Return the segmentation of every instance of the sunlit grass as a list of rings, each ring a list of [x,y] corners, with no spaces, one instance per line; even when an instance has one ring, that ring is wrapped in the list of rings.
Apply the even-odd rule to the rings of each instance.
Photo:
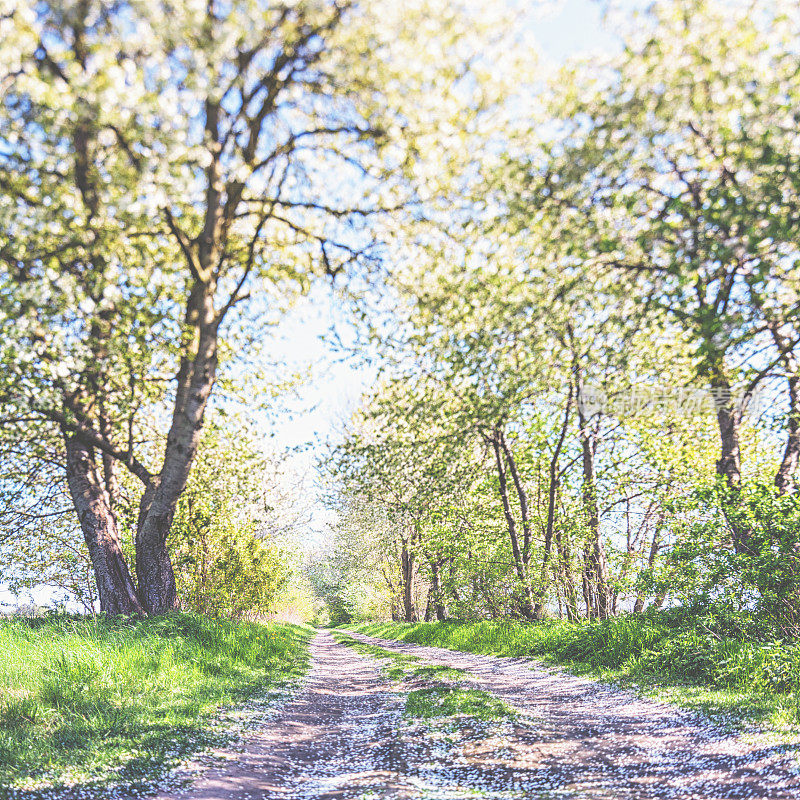
[[[419,664],[418,658],[359,641],[339,631],[334,631],[333,636],[340,642],[361,653],[384,661],[383,673],[389,680],[406,683],[404,688],[407,692],[404,717],[424,720],[468,717],[473,720],[490,721],[515,718],[516,714],[512,708],[490,693],[481,690],[465,688],[458,684],[470,678],[469,672],[441,665]]]
[[[427,719],[437,717],[458,717],[465,716],[482,720],[493,720],[513,718],[514,714],[513,710],[499,699],[485,691],[449,685],[438,684],[421,689],[411,691],[408,695],[404,712],[406,717]]]
[[[307,642],[311,631],[297,626],[220,621],[184,613],[142,620],[82,620],[66,618],[0,621],[0,780],[0,787],[46,791],[60,785],[78,784],[104,796],[103,787],[118,782],[140,789],[187,754],[220,740],[221,733],[208,724],[221,705],[232,704],[269,685],[284,682],[302,673],[307,666]]]
[[[395,666],[413,664],[419,661],[419,657],[394,652],[378,646],[358,641],[352,637],[348,636],[340,631],[333,631],[333,636],[337,641],[350,647],[359,653],[381,659],[387,659]]]

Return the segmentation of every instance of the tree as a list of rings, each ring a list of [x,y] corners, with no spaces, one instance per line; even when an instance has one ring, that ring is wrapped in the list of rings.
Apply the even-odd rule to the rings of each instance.
[[[283,495],[280,466],[275,458],[262,450],[249,426],[230,416],[218,416],[205,426],[192,473],[179,500],[168,543],[175,566],[176,582],[182,608],[214,616],[262,616],[275,611],[277,604],[300,568],[294,552],[306,511],[298,500]],[[135,529],[135,504],[130,505],[130,527]]]
[[[796,40],[798,22],[793,4],[776,2],[754,4],[691,0],[656,3],[642,32],[629,34],[625,53],[598,79],[596,69],[573,68],[564,78],[568,89],[553,106],[560,130],[556,141],[543,143],[551,157],[534,161],[524,172],[525,192],[530,204],[562,218],[584,213],[594,243],[588,257],[598,267],[636,278],[640,301],[663,308],[689,338],[694,350],[696,373],[715,399],[720,448],[717,470],[734,494],[742,482],[740,438],[743,410],[758,385],[777,374],[785,380],[792,421],[796,415],[795,352],[799,342],[791,322],[796,316],[796,237],[792,229],[800,208],[793,165],[797,146],[797,126],[790,122],[800,87],[790,43]],[[791,424],[776,484],[786,492],[797,463],[797,434]],[[734,534],[736,548],[747,548],[745,530]]]
[[[636,17],[636,27],[624,32],[625,50],[604,65],[573,63],[549,82],[529,120],[515,111],[480,120],[485,142],[458,160],[443,158],[431,191],[433,202],[397,235],[392,253],[400,267],[389,282],[398,299],[372,333],[393,375],[390,408],[376,417],[378,430],[351,442],[361,460],[337,462],[346,474],[359,473],[371,487],[394,487],[415,503],[415,551],[428,555],[417,564],[434,594],[466,615],[605,618],[628,607],[637,613],[702,588],[706,597],[738,593],[738,611],[759,605],[790,631],[796,623],[794,494],[798,460],[798,376],[797,131],[797,10],[791,2],[724,3],[713,0],[665,0]],[[427,477],[460,459],[476,472],[476,480],[459,484],[458,504],[447,505],[450,489]],[[774,391],[784,405],[757,418],[747,412],[758,389]],[[368,417],[387,399],[366,398]]]
[[[431,515],[457,503],[471,482],[471,461],[458,442],[458,430],[452,427],[448,418],[449,397],[435,395],[435,387],[421,380],[411,392],[406,381],[393,380],[385,383],[368,399],[358,413],[346,437],[333,454],[334,478],[339,485],[338,494],[381,507],[392,522],[398,551],[399,581],[403,619],[413,622],[419,616],[415,601],[419,558],[424,558],[435,575],[443,559],[424,540],[425,522]]]
[[[305,0],[297,3],[209,2],[199,13],[195,3],[109,3],[99,0],[30,4],[8,0],[2,10],[3,113],[0,117],[0,272],[3,381],[0,394],[5,419],[30,459],[36,459],[36,438],[43,433],[63,455],[62,464],[95,571],[102,610],[107,613],[161,613],[179,605],[167,540],[196,453],[226,331],[256,293],[275,308],[291,284],[304,286],[314,275],[353,275],[370,257],[369,217],[402,204],[408,192],[386,174],[413,170],[415,134],[436,132],[437,108],[449,108],[470,82],[469,65],[485,15],[464,14],[458,5],[438,16],[424,2],[399,14],[392,4]],[[135,581],[124,558],[116,510],[120,468],[143,484],[135,538]],[[147,462],[140,445],[154,439],[140,418],[158,408],[166,427],[163,451]],[[437,52],[435,69],[417,53]]]

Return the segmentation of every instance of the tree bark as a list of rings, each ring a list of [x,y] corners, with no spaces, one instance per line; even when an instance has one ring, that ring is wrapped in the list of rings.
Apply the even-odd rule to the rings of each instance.
[[[522,561],[525,566],[526,570],[530,562],[531,534],[531,528],[529,516],[527,493],[519,474],[513,454],[507,443],[503,432],[499,430],[498,435],[500,444],[511,474],[518,500],[523,536],[521,552]]]
[[[739,432],[741,420],[741,410],[734,407],[730,383],[723,377],[717,376],[712,379],[711,390],[716,407],[716,414],[720,439],[720,456],[716,465],[717,473],[725,478],[729,487],[737,491],[741,484],[741,458],[739,436]]]
[[[220,107],[218,101],[208,97],[205,109],[205,133],[211,158],[206,170],[203,229],[193,243],[187,243],[184,235],[178,237],[193,279],[187,300],[182,336],[182,353],[177,379],[175,402],[161,472],[145,491],[140,508],[136,540],[137,562],[136,566],[141,598],[149,614],[164,613],[179,608],[174,573],[167,548],[167,541],[179,498],[186,485],[199,443],[206,406],[215,381],[218,357],[218,328],[227,308],[217,311],[214,306],[218,272],[228,230],[239,202],[232,196],[223,203],[223,189],[220,138]]]
[[[717,369],[711,380],[711,393],[716,406],[716,414],[720,439],[720,457],[716,464],[717,474],[724,478],[729,494],[723,501],[722,509],[732,533],[733,547],[737,554],[755,555],[751,543],[751,532],[737,517],[736,511],[739,504],[741,489],[741,456],[739,435],[743,410],[734,404],[730,383],[722,374],[721,369]]]
[[[179,608],[175,578],[170,556],[166,544],[167,538],[174,516],[177,500],[171,508],[168,500],[156,503],[147,496],[156,494],[159,480],[154,480],[153,486],[146,489],[143,501],[150,500],[146,514],[140,514],[140,523],[136,537],[136,569],[141,595],[146,611],[152,615],[161,614]]]
[[[217,363],[217,322],[213,304],[213,290],[205,284],[196,283],[191,292],[186,314],[185,335],[193,338],[187,343],[189,352],[182,357],[178,377],[178,389],[161,472],[146,489],[141,502],[136,539],[136,568],[140,594],[146,610],[151,614],[164,613],[179,608],[173,569],[167,547],[167,541],[179,498],[186,485],[199,444],[204,413],[215,380]]]
[[[404,620],[407,622],[413,622],[417,621],[413,598],[414,578],[415,558],[408,545],[408,542],[404,540],[402,545],[401,560],[403,599],[403,606]]]
[[[520,547],[516,528],[516,524],[509,501],[506,474],[501,445],[500,432],[496,429],[491,439],[492,445],[495,455],[499,484],[499,491],[508,530],[515,567],[522,591],[522,597],[520,608],[522,616],[528,619],[534,619],[534,604],[530,582],[527,571],[527,567]]]
[[[101,612],[108,615],[125,614],[131,615],[144,613],[144,608],[138,596],[121,548],[116,520],[112,511],[110,499],[92,450],[71,433],[65,436],[67,478],[71,496],[77,513],[92,563],[96,580]]]
[[[665,601],[667,593],[667,589],[662,589],[656,596],[651,603],[650,608],[656,610],[660,609]]]
[[[582,450],[583,481],[582,492],[588,532],[584,553],[584,597],[589,617],[595,616],[601,619],[609,618],[610,598],[608,584],[608,568],[605,550],[600,531],[595,472],[596,436],[589,426],[589,421],[585,416],[579,404],[580,437]],[[577,393],[580,397],[580,386]]]
[[[660,513],[655,523],[653,534],[649,550],[647,563],[649,570],[653,568],[657,556],[660,548],[660,540],[661,526],[663,522],[663,513]],[[637,595],[633,610],[634,613],[640,613],[644,610],[645,595],[640,591]]]

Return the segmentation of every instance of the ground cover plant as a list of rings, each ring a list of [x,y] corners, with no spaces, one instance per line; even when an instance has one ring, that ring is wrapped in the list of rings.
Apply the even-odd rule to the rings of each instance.
[[[439,665],[420,664],[417,657],[394,652],[378,646],[362,642],[336,631],[334,635],[337,640],[363,654],[384,660],[383,673],[388,679],[398,683],[407,694],[404,716],[411,719],[431,719],[452,720],[456,718],[485,721],[510,719],[516,716],[514,710],[489,692],[472,688],[466,688],[460,684],[470,680],[470,675],[462,670]]]
[[[439,683],[422,689],[417,689],[410,692],[407,699],[405,713],[406,717],[427,719],[443,717],[466,716],[482,720],[506,719],[514,715],[512,710],[500,700],[485,691]]]
[[[0,797],[13,797],[25,789],[27,797],[43,796],[61,786],[79,784],[84,797],[107,797],[110,787],[118,783],[140,792],[186,755],[225,738],[225,732],[211,722],[222,705],[234,704],[273,685],[287,683],[304,672],[307,664],[307,642],[312,630],[300,626],[212,620],[193,614],[173,614],[150,619],[52,617],[0,620],[0,648],[5,655],[0,666]]]
[[[800,645],[779,639],[776,634],[744,617],[696,613],[689,609],[678,608],[637,615],[624,615],[606,620],[571,622],[556,619],[538,623],[503,620],[402,623],[365,623],[353,627],[360,632],[375,636],[481,654],[523,657],[533,656],[576,672],[637,686],[645,692],[701,711],[733,725],[756,722],[779,728],[796,728],[798,721],[798,693],[800,689]]]

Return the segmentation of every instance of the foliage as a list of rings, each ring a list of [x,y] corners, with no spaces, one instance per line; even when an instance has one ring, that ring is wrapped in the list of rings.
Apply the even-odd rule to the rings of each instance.
[[[306,504],[295,499],[304,481],[285,456],[267,451],[259,442],[251,423],[238,416],[220,412],[207,421],[191,478],[178,504],[169,544],[173,555],[182,608],[211,616],[256,617],[271,613],[294,593],[297,607],[295,618],[309,620],[313,614],[308,587],[304,591],[296,550],[308,512]],[[97,595],[91,562],[74,518],[74,510],[67,508],[28,527],[26,535],[0,547],[2,573],[11,592],[48,588],[58,590],[58,598],[92,613],[97,611]],[[139,483],[123,476],[116,512],[125,553],[132,556],[137,510],[141,495]]]
[[[18,596],[38,591],[45,587],[55,592],[55,600],[73,607],[77,604],[85,613],[94,614],[97,610],[97,593],[91,561],[81,536],[77,533],[71,510],[65,514],[44,518],[35,526],[31,525],[24,537],[15,538],[13,542],[0,547],[0,573],[9,592]]]
[[[397,545],[401,538],[397,524],[380,505],[351,498],[339,503],[337,520],[333,528],[333,537],[326,551],[317,555],[310,567],[310,578],[316,594],[326,603],[329,623],[336,624],[358,620],[378,619],[386,615],[386,609],[396,602],[397,584],[394,574],[397,563]]]
[[[800,509],[797,495],[776,496],[772,486],[756,483],[746,485],[732,502],[729,490],[721,481],[715,486],[699,489],[682,502],[673,503],[672,507],[683,515],[683,527],[672,555],[682,587],[674,587],[675,594],[688,600],[689,593],[699,604],[729,608],[733,614],[751,613],[761,620],[764,627],[787,637],[799,638],[800,628],[797,591],[800,587]],[[736,552],[732,547],[719,547],[717,543],[732,539],[732,531],[746,526],[750,533],[747,552]]]
[[[368,496],[404,525],[393,564],[394,596],[380,613],[406,619],[601,618],[699,600],[714,608],[757,614],[781,636],[796,636],[800,611],[796,511],[800,457],[800,344],[797,245],[792,225],[798,209],[796,109],[800,92],[796,55],[800,17],[791,1],[664,0],[616,22],[624,47],[599,63],[576,59],[547,75],[528,113],[492,117],[482,145],[459,171],[439,180],[434,211],[405,226],[394,245],[398,268],[388,281],[401,310],[373,331],[386,367],[382,380],[367,393],[334,460],[339,493]],[[349,537],[369,546],[371,533],[364,525]]]
[[[800,21],[795,0],[660,0],[614,24],[623,46],[603,59],[537,67],[504,2],[298,2],[282,6],[239,0],[196,9],[191,2],[108,3],[0,0],[3,109],[0,120],[0,485],[0,551],[17,559],[17,585],[30,585],[38,574],[77,593],[87,568],[60,517],[67,499],[77,512],[105,613],[159,613],[182,605],[220,616],[271,612],[292,570],[273,513],[261,508],[261,457],[240,440],[236,422],[221,415],[213,440],[201,435],[215,384],[243,387],[243,365],[266,329],[319,277],[338,281],[384,369],[325,460],[334,539],[309,572],[331,620],[507,619],[593,621],[693,602],[726,614],[753,614],[781,638],[800,634],[797,503],[800,463],[800,276],[796,229],[800,206],[800,74],[796,68]],[[685,665],[697,643],[689,633],[665,648]],[[771,401],[759,415],[754,407],[759,391]]]
[[[495,2],[440,5],[422,0],[400,10],[391,2],[210,3],[200,10],[193,2],[106,3],[100,0],[30,3],[4,0],[0,8],[0,84],[4,100],[0,117],[0,342],[0,409],[4,425],[0,448],[13,484],[26,486],[45,464],[55,465],[50,481],[69,488],[91,553],[102,610],[108,613],[162,613],[179,605],[166,541],[195,456],[206,410],[221,369],[235,377],[237,345],[251,343],[317,278],[337,279],[357,293],[372,279],[379,256],[378,223],[418,200],[418,151],[447,144],[453,125],[467,126],[501,98],[512,77],[507,63],[502,81],[475,56],[487,54],[485,34],[510,35],[508,15]],[[114,517],[118,472],[126,471],[142,484],[135,540],[135,582],[124,559]]]
[[[184,609],[214,616],[257,617],[272,612],[298,566],[290,550],[304,509],[284,496],[282,468],[277,459],[259,448],[254,436],[247,426],[230,417],[220,417],[225,426],[214,420],[205,428],[192,474],[178,505],[170,539],[180,597]]]
[[[192,614],[176,614],[152,620],[86,619],[53,616],[30,620],[0,620],[0,641],[5,655],[0,672],[0,789],[46,795],[66,783],[76,783],[85,797],[106,797],[119,781],[142,792],[186,755],[225,739],[225,732],[208,727],[216,710],[272,685],[283,683],[301,674],[306,667],[308,630],[295,626],[215,621]]]
[[[185,543],[181,543],[175,550],[177,577],[183,605],[186,609],[216,617],[256,617],[274,611],[279,594],[287,586],[291,570],[286,553],[256,537],[253,527],[237,525],[228,527],[217,519],[213,523],[199,511],[193,510],[189,522],[191,532]]]

